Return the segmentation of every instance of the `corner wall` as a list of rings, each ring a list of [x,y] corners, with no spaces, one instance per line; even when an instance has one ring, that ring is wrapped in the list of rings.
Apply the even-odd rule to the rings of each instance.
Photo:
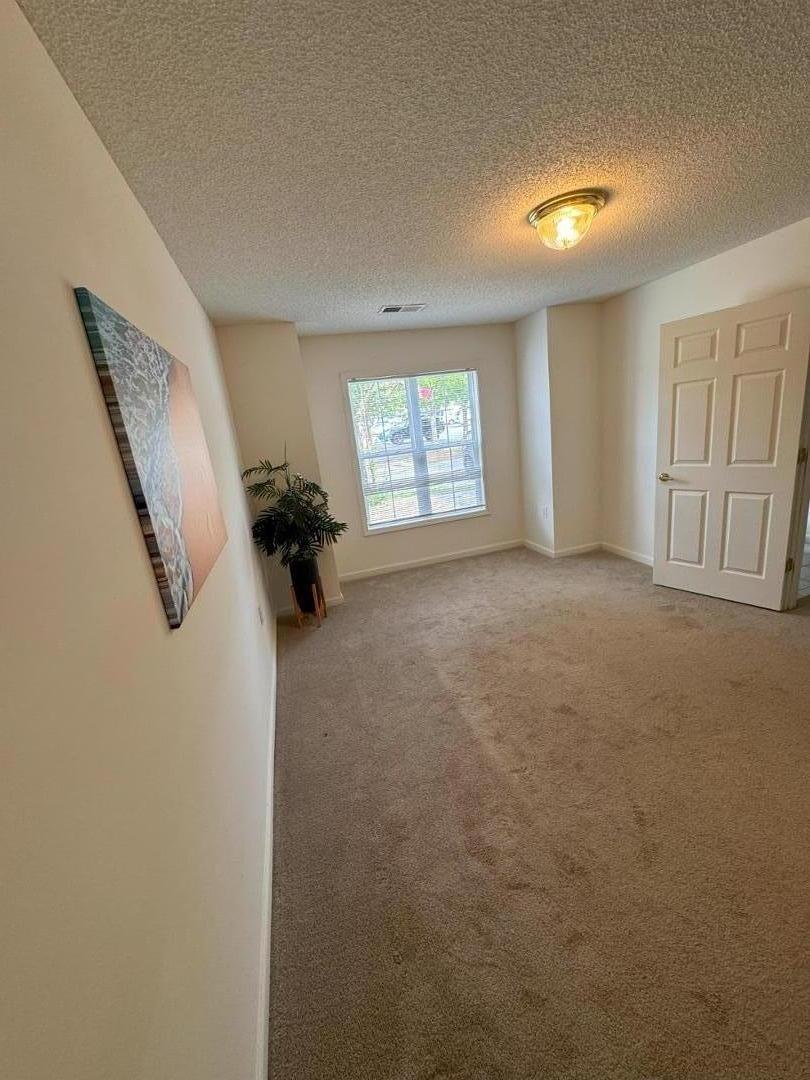
[[[548,342],[554,496],[555,550],[557,554],[570,553],[600,544],[601,536],[600,494],[599,488],[600,408],[598,391],[601,318],[600,305],[588,303],[555,306],[548,310]]]
[[[3,360],[0,370],[0,457],[3,461],[1,678],[3,760],[0,787],[0,924],[3,992],[0,996],[0,1072],[11,1080],[244,1080],[265,1075],[267,988],[265,957],[268,782],[275,672],[273,626],[251,546],[234,436],[210,323],[144,213],[15,3],[0,0],[0,206]],[[180,630],[169,631],[72,291],[79,284],[88,286],[189,365],[230,537]]]
[[[552,464],[551,408],[548,350],[548,309],[543,309],[515,323],[515,333],[522,495],[525,528],[524,539],[533,547],[547,554],[553,553],[555,546],[554,523],[554,490]]]
[[[294,469],[314,480],[321,482],[321,472],[316,452],[298,337],[294,323],[258,323],[218,326],[216,332],[244,467],[254,464],[261,459],[269,459],[275,463],[282,461],[285,453]],[[279,612],[290,607],[290,575],[273,560],[262,559],[276,608]],[[318,559],[327,600],[334,602],[341,598],[333,549],[326,549]]]
[[[528,316],[515,325],[524,517],[528,545],[548,555],[563,555],[598,546],[600,541],[598,356],[601,312],[597,304],[572,304],[548,308]]]
[[[652,558],[656,465],[656,438],[660,324],[732,306],[810,285],[810,217],[707,260],[616,297],[603,304],[602,340],[600,349],[602,540],[619,553],[650,562]]]

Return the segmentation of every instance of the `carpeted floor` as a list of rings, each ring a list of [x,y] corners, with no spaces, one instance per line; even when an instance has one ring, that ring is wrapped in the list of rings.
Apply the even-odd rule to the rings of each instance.
[[[552,561],[519,549],[355,583],[321,630],[281,630],[275,824],[271,1072],[273,1080],[776,1080],[810,1077],[810,842],[808,784],[810,753],[810,606],[783,615],[654,587],[649,569],[603,553]]]

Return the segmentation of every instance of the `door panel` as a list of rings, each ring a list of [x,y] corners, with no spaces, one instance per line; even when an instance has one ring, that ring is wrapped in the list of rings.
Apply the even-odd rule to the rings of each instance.
[[[781,416],[784,369],[773,371],[740,374],[733,377],[733,398],[729,463],[735,465],[776,464],[776,453]]]
[[[714,410],[714,379],[674,383],[674,402],[672,464],[709,464]]]
[[[687,565],[703,566],[705,557],[706,507],[707,492],[701,491],[670,489],[668,560]]]
[[[741,356],[748,352],[759,352],[768,350],[779,349],[786,350],[789,338],[789,328],[790,316],[786,313],[749,322],[740,322],[737,327],[737,346],[735,356]]]
[[[721,569],[725,571],[762,577],[766,563],[766,553],[769,531],[771,495],[767,494],[742,492],[727,492],[724,519],[723,554]]]
[[[717,335],[716,330],[710,330],[675,337],[675,366],[679,367],[689,363],[703,361],[717,361]]]
[[[778,609],[782,606],[810,341],[810,289],[662,326],[659,396],[658,480],[656,502],[654,578],[655,583]]]

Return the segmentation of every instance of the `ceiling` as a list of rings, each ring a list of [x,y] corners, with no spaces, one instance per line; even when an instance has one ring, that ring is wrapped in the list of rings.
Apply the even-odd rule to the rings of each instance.
[[[206,309],[216,321],[292,319],[303,333],[379,329],[511,320],[547,304],[606,297],[810,214],[810,7],[794,0],[602,0],[598,3],[501,0],[150,0],[20,0],[24,10]],[[526,222],[526,213],[542,199],[577,186],[603,186],[611,196],[584,243],[566,254],[546,250]],[[381,317],[378,307],[395,302],[426,302],[424,313]]]

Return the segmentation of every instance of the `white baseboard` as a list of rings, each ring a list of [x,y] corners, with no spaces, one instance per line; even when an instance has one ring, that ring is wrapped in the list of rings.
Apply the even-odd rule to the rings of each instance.
[[[601,550],[609,552],[624,558],[650,566],[654,565],[652,557],[608,543],[602,542],[591,543],[583,545],[556,550],[547,548],[527,540],[523,545],[528,549],[550,558],[557,558]]]
[[[600,542],[592,542],[586,544],[560,549],[555,551],[555,557],[565,557],[574,555],[583,554],[595,551],[601,550],[602,546]]]
[[[513,540],[455,552],[385,565],[364,570],[345,573],[339,575],[341,582],[346,582],[374,577],[409,569],[447,562],[509,549],[523,547],[523,540]]]
[[[628,559],[648,565],[652,565],[652,558],[617,546],[600,542],[596,542],[554,550],[527,540],[510,541],[392,564],[340,574],[341,583],[365,579],[415,568],[452,561],[459,559],[522,547],[550,558],[561,558],[595,551],[604,550]],[[338,598],[327,600],[330,606],[344,602],[342,595]],[[279,615],[291,613],[292,608],[280,610]]]
[[[603,545],[599,542],[595,542],[561,549],[550,549],[527,540],[525,540],[522,545],[528,549],[550,558],[557,558],[564,557],[596,551],[601,549]]]
[[[604,550],[624,558],[650,566],[653,566],[653,557],[608,543],[603,543],[599,546]]]
[[[344,603],[345,599],[341,593],[336,596],[326,598],[327,608],[335,607]],[[276,618],[293,614],[293,609],[291,605],[287,605],[275,612]]]
[[[533,551],[546,557],[553,558],[554,556],[554,550],[540,545],[528,540],[523,540],[523,546],[527,549]]]

